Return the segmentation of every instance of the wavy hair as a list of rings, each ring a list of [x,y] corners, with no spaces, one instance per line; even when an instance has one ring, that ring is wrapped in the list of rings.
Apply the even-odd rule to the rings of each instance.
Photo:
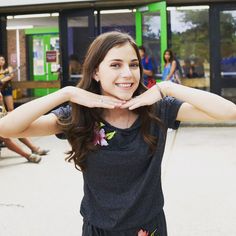
[[[86,159],[88,153],[96,151],[99,147],[94,145],[95,131],[98,127],[99,122],[103,120],[101,115],[103,108],[90,108],[73,103],[71,103],[72,111],[69,121],[61,120],[59,118],[59,124],[62,130],[66,135],[72,149],[68,153],[67,161],[74,161],[75,166],[78,170],[85,171],[86,169]],[[132,37],[128,34],[114,31],[102,34],[96,38],[90,46],[85,57],[82,73],[82,78],[80,82],[77,86],[78,87],[96,94],[101,94],[100,85],[93,77],[96,70],[105,57],[109,50],[115,47],[124,45],[128,43],[133,47],[138,57],[140,70],[140,78],[142,78],[143,71],[138,48]],[[157,141],[155,137],[150,134],[150,127],[151,121],[155,121],[157,124],[162,126],[160,119],[156,117],[155,113],[154,105],[150,106],[144,106],[136,109],[135,112],[141,117],[141,132],[145,141],[149,146],[152,153],[156,148]],[[140,82],[133,96],[137,96],[148,90],[141,81]]]

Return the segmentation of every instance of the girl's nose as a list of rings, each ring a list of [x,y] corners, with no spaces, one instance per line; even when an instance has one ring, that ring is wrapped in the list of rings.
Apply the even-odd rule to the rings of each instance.
[[[131,71],[129,67],[125,67],[120,74],[120,77],[131,77],[132,75]]]

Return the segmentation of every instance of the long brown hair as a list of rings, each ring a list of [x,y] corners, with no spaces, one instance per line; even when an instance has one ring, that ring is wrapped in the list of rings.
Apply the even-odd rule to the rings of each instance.
[[[82,171],[86,170],[86,158],[88,153],[96,150],[98,147],[94,145],[95,131],[100,121],[102,121],[102,108],[90,108],[76,104],[71,103],[72,108],[72,112],[69,123],[62,120],[60,120],[59,124],[61,128],[65,133],[68,140],[71,145],[72,150],[68,152],[69,156],[67,158],[68,161],[73,160],[76,168]],[[82,80],[80,82],[77,86],[83,89],[97,94],[101,94],[100,85],[93,77],[96,70],[105,57],[109,50],[117,46],[121,46],[128,43],[133,47],[138,57],[140,70],[140,79],[142,76],[143,72],[138,48],[132,37],[128,34],[114,31],[114,32],[104,33],[97,37],[90,46],[88,50],[84,61],[82,74],[83,74]],[[144,140],[149,146],[151,151],[155,150],[157,142],[156,138],[150,134],[150,125],[153,120],[161,126],[161,122],[154,114],[154,106],[144,106],[136,109],[135,112],[141,117],[141,130]],[[133,96],[139,95],[147,90],[141,81]]]
[[[4,70],[8,68],[8,64],[4,55],[0,54],[0,58],[1,56],[3,58],[5,62],[2,69]]]

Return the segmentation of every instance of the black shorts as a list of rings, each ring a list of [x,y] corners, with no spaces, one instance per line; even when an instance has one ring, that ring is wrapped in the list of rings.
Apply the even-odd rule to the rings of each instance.
[[[111,231],[102,229],[94,226],[89,223],[88,221],[84,220],[82,235],[83,236],[137,236],[139,231],[142,229],[149,232],[148,236],[149,235],[155,231],[156,232],[152,235],[155,236],[167,236],[167,230],[165,216],[163,210],[157,217],[150,222],[140,226],[134,229],[131,229],[123,231]]]
[[[1,92],[3,96],[12,96],[12,87],[10,86],[8,86],[1,91]]]

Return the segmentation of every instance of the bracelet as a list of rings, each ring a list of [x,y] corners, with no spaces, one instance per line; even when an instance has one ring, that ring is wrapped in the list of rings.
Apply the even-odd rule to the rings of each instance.
[[[162,99],[165,97],[162,91],[161,90],[161,89],[157,83],[156,82],[156,87],[157,87],[160,93]]]

